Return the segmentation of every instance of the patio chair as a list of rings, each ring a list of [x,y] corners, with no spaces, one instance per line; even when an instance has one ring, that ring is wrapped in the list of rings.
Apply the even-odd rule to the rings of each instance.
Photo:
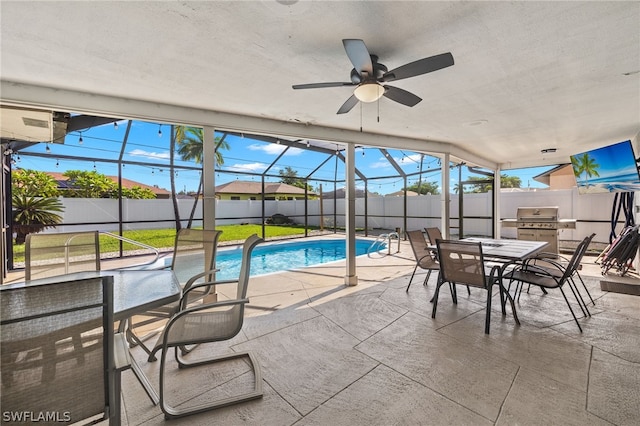
[[[515,295],[522,292],[522,286],[526,283],[531,285],[535,285],[546,290],[558,288],[559,289],[581,333],[582,329],[572,307],[563,289],[565,284],[569,287],[582,311],[584,316],[590,315],[589,310],[574,286],[572,278],[576,271],[582,257],[590,241],[589,236],[580,242],[573,255],[566,266],[556,265],[557,271],[553,271],[548,267],[538,267],[534,264],[536,258],[525,261],[521,264],[517,264],[513,269],[504,275],[504,278],[516,282]]]
[[[251,254],[255,246],[264,240],[254,234],[244,242],[241,269],[238,279],[199,283],[186,290],[181,299],[179,312],[170,319],[150,354],[149,361],[154,361],[156,352],[162,351],[160,365],[160,406],[167,419],[185,416],[262,397],[262,379],[260,367],[252,353],[248,352],[236,353],[190,362],[182,357],[178,348],[188,345],[201,344],[231,339],[239,333],[243,325],[244,307],[248,303],[247,294],[251,262]],[[171,348],[174,348],[175,358],[180,368],[194,367],[239,358],[246,358],[254,375],[255,383],[252,391],[239,395],[221,398],[205,404],[179,409],[172,406],[167,402],[167,395],[172,394],[167,383],[166,359]],[[236,284],[235,299],[209,303],[188,308],[189,293],[210,285],[231,285]]]
[[[99,235],[98,231],[60,233],[48,234],[28,234],[25,243],[25,281],[61,275],[75,272],[88,271],[100,271]]]
[[[502,314],[506,316],[504,299],[505,295],[509,299],[515,321],[520,324],[513,299],[502,285],[502,274],[500,265],[494,265],[489,269],[485,264],[483,256],[481,243],[438,239],[436,240],[440,271],[438,282],[433,299],[432,319],[436,317],[437,305],[440,288],[444,283],[459,284],[481,288],[487,290],[485,329],[485,333],[489,335],[490,327],[492,291],[493,285],[498,285],[500,290]]]
[[[110,420],[109,424],[120,425],[120,371],[130,365],[125,340],[114,336],[113,311],[113,277],[103,277],[36,285],[7,286],[0,289],[1,317],[0,327],[2,376],[1,404],[3,413],[12,416],[12,421],[29,422],[38,420],[30,415],[55,414],[55,419],[49,418],[40,420],[69,423],[97,417]],[[82,346],[70,344],[69,338],[76,335],[82,336]],[[81,362],[76,351],[82,351]]]
[[[437,240],[442,240],[443,238],[442,234],[439,228],[435,227],[429,227],[424,229],[427,234],[429,240],[432,247],[436,246]],[[454,284],[450,282],[450,288],[452,293],[452,297],[455,303],[457,303],[457,297],[456,288]],[[434,259],[435,257],[437,261],[437,249],[432,252]],[[469,286],[466,286],[469,295],[471,294]]]
[[[424,237],[422,230],[416,230],[407,232],[406,234],[409,240],[416,262],[415,266],[407,287],[406,290],[408,292],[414,276],[418,268],[428,271],[423,284],[426,286],[432,270],[439,270],[439,266],[432,251],[428,249],[428,244]]]
[[[86,271],[100,271],[99,231],[84,231],[82,232],[75,232],[48,234],[28,234],[25,243],[25,281],[58,276],[70,273]],[[80,345],[79,334],[73,338],[76,345]],[[78,356],[82,358],[82,351],[76,351]]]
[[[564,272],[570,260],[570,259],[557,253],[543,252],[536,255],[532,263],[535,267],[543,268],[550,274],[560,277]],[[581,262],[592,240],[597,234],[593,233],[584,239],[585,243],[583,247],[583,251],[580,255],[577,267],[571,279],[577,291],[577,286],[573,277],[577,277],[581,283],[592,304],[595,305],[595,302],[590,293],[584,281],[579,272],[582,267]]]
[[[182,228],[176,235],[171,267],[185,292],[195,284],[204,281],[215,281],[215,262],[218,240],[222,231]],[[163,320],[167,320],[179,310],[179,303],[177,302],[148,311],[140,315],[147,318],[134,324],[131,320],[127,331],[128,340],[134,345],[138,345],[149,355],[151,350],[142,342],[158,332],[153,332],[144,336],[138,336],[133,330]],[[201,286],[188,293],[187,303],[190,305],[202,301],[210,292],[211,288],[207,286]],[[186,348],[182,349],[186,353],[190,349]]]
[[[437,240],[441,240],[443,239],[442,234],[439,228],[435,227],[427,227],[429,228],[424,228],[429,240],[431,244],[435,246]]]

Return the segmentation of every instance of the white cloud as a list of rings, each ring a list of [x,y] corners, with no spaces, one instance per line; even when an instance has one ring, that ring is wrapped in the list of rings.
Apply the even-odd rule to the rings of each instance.
[[[151,152],[139,149],[134,149],[134,150],[128,152],[129,155],[134,156],[150,158],[159,159],[169,159],[170,155],[169,151],[159,152],[161,153],[155,152]]]
[[[224,168],[230,171],[253,172],[261,172],[266,169],[268,165],[261,163],[249,163],[247,164],[236,164],[228,166]]]
[[[269,155],[279,155],[286,147],[285,145],[273,144],[251,144],[246,148],[253,151],[262,151]],[[294,156],[302,154],[304,151],[303,149],[292,147],[286,152],[285,156]]]
[[[382,159],[378,161],[373,163],[371,163],[369,164],[369,168],[374,169],[386,168],[390,168],[391,166],[389,162],[385,159]]]

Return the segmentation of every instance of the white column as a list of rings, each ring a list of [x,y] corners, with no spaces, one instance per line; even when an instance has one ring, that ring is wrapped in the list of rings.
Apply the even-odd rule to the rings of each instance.
[[[346,189],[345,193],[346,201],[345,221],[346,231],[346,267],[345,284],[349,286],[353,286],[357,285],[355,247],[356,243],[355,232],[356,227],[355,218],[356,193],[355,188],[355,144],[348,144],[345,153],[346,165],[345,169],[346,175]]]
[[[203,146],[202,165],[203,187],[203,229],[207,230],[211,230],[215,229],[215,159],[215,136],[214,138],[215,128],[206,125],[203,129]],[[218,300],[216,287],[214,286],[212,292],[204,298],[204,303],[210,303],[217,302]]]
[[[214,128],[206,125],[203,129],[203,154],[202,158],[203,190],[203,229],[215,229],[215,145]]]
[[[494,190],[493,193],[495,209],[495,215],[493,223],[494,230],[494,234],[497,239],[501,238],[501,220],[500,222],[501,210],[500,204],[501,196],[501,169],[499,165],[495,170],[494,182],[493,186]]]
[[[442,182],[441,201],[441,231],[443,238],[448,239],[450,238],[450,169],[450,155],[446,152],[441,159]]]

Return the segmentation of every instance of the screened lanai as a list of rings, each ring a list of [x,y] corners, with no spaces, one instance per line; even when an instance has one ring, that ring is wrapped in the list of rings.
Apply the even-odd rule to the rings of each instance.
[[[98,214],[69,214],[56,228],[63,231],[106,229],[122,235],[125,230],[161,227],[208,226],[224,223],[261,223],[263,238],[266,218],[265,197],[256,203],[256,208],[240,216],[225,216],[224,212],[213,211],[214,220],[207,219],[203,200],[220,184],[231,180],[257,182],[263,185],[282,180],[284,171],[293,171],[297,181],[304,182],[305,192],[304,203],[287,216],[297,223],[334,232],[347,229],[345,197],[346,191],[351,185],[357,206],[353,212],[353,226],[366,236],[372,230],[420,228],[420,224],[453,227],[452,232],[459,236],[463,231],[463,217],[456,212],[453,222],[443,220],[441,207],[418,210],[407,205],[407,196],[430,195],[429,205],[440,199],[440,190],[443,186],[443,156],[382,147],[354,145],[350,154],[353,165],[353,177],[347,181],[349,144],[324,140],[253,134],[246,132],[213,130],[213,153],[203,154],[204,133],[197,127],[184,137],[185,127],[166,123],[93,116],[79,113],[57,113],[49,115],[58,127],[63,126],[65,130],[49,141],[39,141],[29,134],[29,128],[16,129],[12,138],[2,139],[6,171],[25,169],[46,172],[60,179],[71,170],[91,171],[108,176],[118,182],[117,213],[100,222]],[[183,204],[182,210],[171,207],[170,200],[164,199],[163,214],[151,214],[133,220],[125,214],[127,194],[122,189],[139,183],[166,192],[175,204]],[[461,161],[455,162],[450,159],[448,169],[453,170],[451,187],[458,185],[464,168],[466,177],[478,172]],[[480,235],[493,236],[494,202],[490,214],[473,219],[486,222]],[[14,232],[9,231],[5,239],[8,269],[14,268],[11,237]],[[380,201],[385,194],[394,208],[370,206],[370,199]],[[6,217],[10,217],[11,199],[9,191],[4,198]],[[215,159],[213,173],[204,169],[207,157]],[[308,209],[314,199],[320,199],[325,208]],[[195,140],[200,153],[193,155],[187,142]],[[251,151],[259,152],[260,161],[248,155]],[[34,115],[34,111],[22,111],[24,116]],[[185,140],[176,143],[176,135]],[[487,170],[481,176],[492,175]],[[10,191],[10,183],[3,186]]]
[[[250,1],[244,2],[129,2],[113,7],[109,2],[71,3],[2,2],[2,74],[0,95],[3,106],[149,122],[164,128],[174,123],[204,128],[209,155],[203,157],[204,194],[203,198],[204,226],[213,226],[215,197],[214,132],[231,132],[295,140],[323,141],[343,146],[346,199],[356,190],[358,146],[436,155],[444,165],[461,164],[497,174],[508,169],[565,164],[571,154],[629,139],[637,146],[639,133],[638,4],[633,2],[364,2]],[[358,40],[381,70],[390,70],[377,86],[389,86],[390,93],[373,102],[353,102],[354,90],[364,81],[359,65],[345,48],[345,40]],[[446,232],[450,226],[450,178],[456,171],[443,166],[440,216]],[[454,59],[444,66],[406,74],[404,66],[441,55]],[[155,161],[137,159],[156,174]],[[495,181],[495,209],[499,211],[498,185]],[[312,84],[311,90],[298,90],[294,86]],[[500,231],[496,218],[492,226],[497,236]],[[355,226],[355,217],[347,222],[347,229]],[[351,70],[358,68],[354,81]]]

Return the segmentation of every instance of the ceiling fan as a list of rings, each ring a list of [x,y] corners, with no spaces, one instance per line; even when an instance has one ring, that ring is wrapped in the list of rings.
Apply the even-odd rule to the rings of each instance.
[[[454,59],[450,52],[421,59],[401,66],[389,71],[386,66],[378,62],[378,56],[370,54],[363,40],[357,39],[342,39],[346,53],[354,67],[351,71],[351,82],[330,82],[293,85],[292,89],[305,89],[350,86],[355,86],[354,92],[340,108],[336,114],[343,114],[348,112],[359,102],[373,102],[384,96],[396,102],[412,107],[419,103],[422,99],[414,94],[397,87],[381,84],[391,81],[395,81],[416,76],[434,71],[454,65]]]

